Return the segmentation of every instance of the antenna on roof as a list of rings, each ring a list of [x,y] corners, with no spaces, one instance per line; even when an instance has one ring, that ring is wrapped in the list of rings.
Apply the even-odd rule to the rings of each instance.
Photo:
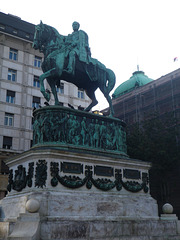
[[[139,67],[138,58],[137,56],[137,71],[139,71]]]

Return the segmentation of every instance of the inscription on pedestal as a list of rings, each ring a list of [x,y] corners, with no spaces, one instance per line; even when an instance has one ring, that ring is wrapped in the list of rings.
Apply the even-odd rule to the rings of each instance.
[[[100,166],[96,165],[95,167],[94,165],[94,174],[97,175],[102,176],[106,176],[110,177],[114,175],[114,171],[112,167]]]
[[[83,165],[78,163],[74,163],[62,162],[61,165],[61,171],[65,173],[72,173],[79,174],[83,173]]]
[[[132,169],[125,169],[124,168],[123,173],[124,178],[133,179],[140,179],[141,178],[140,171]]]

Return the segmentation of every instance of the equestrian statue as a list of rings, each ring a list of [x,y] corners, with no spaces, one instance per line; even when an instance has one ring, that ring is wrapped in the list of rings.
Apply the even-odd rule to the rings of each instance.
[[[90,105],[84,111],[90,111],[98,102],[95,96],[95,92],[98,87],[104,95],[109,104],[110,111],[110,115],[113,116],[114,114],[111,98],[109,95],[110,91],[114,88],[115,82],[115,75],[113,71],[107,68],[100,62],[98,60],[91,57],[91,52],[89,46],[88,39],[88,35],[83,31],[78,29],[80,26],[78,22],[73,22],[73,33],[66,36],[59,34],[57,30],[52,27],[42,23],[42,20],[35,28],[35,32],[33,44],[33,48],[37,50],[37,49],[44,54],[44,60],[42,64],[42,68],[43,74],[39,77],[40,83],[40,89],[43,95],[48,102],[50,99],[50,92],[47,90],[45,90],[44,83],[44,79],[46,79],[50,87],[55,100],[55,105],[58,105],[59,103],[57,95],[56,86],[60,86],[60,81],[63,80],[72,83],[78,87],[84,89],[87,95],[92,101]]]

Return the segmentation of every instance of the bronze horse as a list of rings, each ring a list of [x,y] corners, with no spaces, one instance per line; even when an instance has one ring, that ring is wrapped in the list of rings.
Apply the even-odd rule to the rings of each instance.
[[[41,22],[40,24],[35,27],[35,32],[33,44],[33,48],[37,50],[37,49],[44,54],[44,61],[42,65],[43,74],[39,77],[40,83],[40,89],[43,95],[48,102],[50,99],[50,95],[49,91],[45,90],[44,83],[44,79],[46,79],[50,87],[55,100],[55,105],[59,105],[56,88],[60,83],[60,80],[64,80],[68,82],[72,83],[78,87],[84,89],[87,95],[92,101],[90,105],[84,111],[89,111],[98,103],[97,99],[96,101],[95,92],[98,87],[104,95],[107,100],[109,104],[110,109],[110,113],[113,117],[114,113],[111,99],[109,95],[115,84],[115,75],[113,71],[107,68],[97,60],[95,59],[97,63],[96,65],[91,64],[87,64],[78,60],[78,57],[76,60],[75,70],[73,75],[65,71],[68,62],[68,58],[65,53],[67,49],[65,42],[65,36],[59,34],[56,29]]]

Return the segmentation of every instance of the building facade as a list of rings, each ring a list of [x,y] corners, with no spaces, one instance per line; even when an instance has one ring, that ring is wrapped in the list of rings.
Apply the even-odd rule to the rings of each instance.
[[[166,120],[167,115],[176,120],[176,124],[174,121],[172,127],[176,126],[176,134],[174,131],[173,139],[177,139],[173,143],[175,147],[170,149],[166,149],[167,158],[165,155],[163,164],[167,159],[172,162],[171,169],[167,170],[161,175],[157,176],[157,174],[151,171],[150,183],[152,196],[158,201],[159,211],[161,212],[162,207],[167,201],[173,205],[175,212],[180,219],[180,205],[179,201],[180,195],[179,191],[180,183],[179,179],[180,171],[180,161],[174,162],[174,159],[178,159],[180,152],[180,68],[156,80],[153,80],[144,75],[142,71],[136,71],[130,79],[120,85],[115,91],[113,95],[113,105],[116,117],[126,122],[128,127],[138,122],[138,126],[142,126],[144,120],[149,119],[149,120],[153,117],[155,113],[162,119]],[[158,143],[163,136],[155,136]],[[172,155],[172,159],[169,158],[168,153]],[[171,145],[166,142],[166,146],[171,146]],[[172,154],[172,149],[175,149],[174,154]],[[152,152],[158,156],[158,149],[156,153]],[[138,143],[135,143],[138,150]],[[167,130],[169,126],[164,126]],[[164,143],[166,140],[165,135],[164,137]],[[153,158],[157,160],[156,156]]]
[[[37,51],[32,48],[33,36],[34,38],[35,25],[24,21],[18,17],[0,12],[0,173],[5,174],[9,171],[5,165],[4,167],[3,159],[30,149],[32,142],[32,122],[33,124],[32,116],[33,108],[38,108],[44,105],[45,100],[40,91],[40,86],[39,77],[42,73],[41,67],[41,63],[43,59],[43,55],[38,51]],[[57,90],[59,102],[66,107],[73,106],[76,110],[80,105],[82,109],[85,108],[89,105],[91,101],[87,96],[84,91],[71,84],[61,80],[61,83]],[[54,99],[50,99],[50,105],[54,105]],[[45,82],[45,86],[48,90],[49,86]],[[4,187],[0,187],[4,192]]]
[[[173,114],[173,116],[177,121],[178,127],[180,123],[180,69],[178,69],[165,75],[156,80],[153,80],[147,77],[142,71],[138,71],[134,72],[132,77],[117,87],[113,94],[113,100],[112,98],[113,105],[115,112],[115,117],[116,117],[126,122],[127,125],[131,125],[135,123],[140,123],[145,120],[150,118],[156,113],[163,118],[167,113]],[[180,139],[177,139],[179,146],[180,144]],[[103,111],[104,113],[107,109]]]
[[[168,112],[173,112],[176,118],[180,120],[180,69],[178,69],[170,73],[155,80],[149,78],[141,71],[134,72],[132,77],[127,81],[121,84],[115,91],[113,95],[113,105],[115,112],[115,116],[120,119],[125,121],[127,124],[131,124],[143,121],[156,111],[161,115]]]

